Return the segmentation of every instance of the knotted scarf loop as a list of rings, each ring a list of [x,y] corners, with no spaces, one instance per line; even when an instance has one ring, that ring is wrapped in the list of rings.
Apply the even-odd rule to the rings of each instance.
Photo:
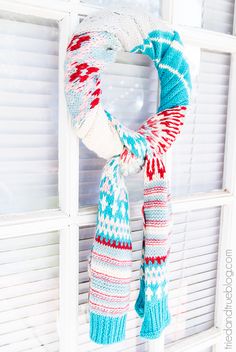
[[[142,320],[140,336],[150,339],[159,337],[164,328],[170,323],[171,319],[168,302],[168,281],[167,266],[170,250],[170,237],[172,229],[172,219],[171,196],[164,158],[165,154],[175,140],[183,124],[190,98],[191,84],[189,69],[179,33],[160,21],[153,22],[148,15],[127,13],[121,11],[101,12],[96,15],[88,18],[78,25],[68,43],[65,61],[65,95],[73,127],[88,148],[94,151],[100,156],[108,159],[103,171],[100,183],[96,230],[89,260],[89,298],[90,336],[92,341],[102,344],[108,344],[125,340],[126,323],[130,299],[132,264],[132,243],[130,229],[130,213],[128,196],[124,176],[144,170],[144,200],[142,209],[143,220],[142,256],[140,270],[140,290],[135,302],[135,310]],[[108,63],[114,63],[118,50],[124,50],[145,55],[151,59],[157,71],[160,82],[160,102],[157,112],[147,118],[136,132],[127,128],[107,111],[103,108],[101,100],[101,73]]]

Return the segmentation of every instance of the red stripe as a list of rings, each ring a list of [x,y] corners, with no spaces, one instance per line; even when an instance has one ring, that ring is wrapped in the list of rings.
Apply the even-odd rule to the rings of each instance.
[[[169,223],[169,221],[168,220],[164,220],[154,221],[147,220],[145,221],[145,225],[146,229],[148,227],[167,227]]]
[[[154,246],[158,244],[163,244],[169,239],[167,238],[168,239],[156,240],[147,240],[146,238],[145,243],[146,244],[152,246]]]
[[[152,188],[146,189],[145,188],[144,194],[148,194],[154,192],[154,191],[158,193],[161,193],[166,191],[167,189],[167,187],[163,186],[157,186]]]
[[[153,191],[148,192],[150,193],[146,193],[144,190],[144,195],[147,196],[149,196],[150,194],[150,196],[154,194],[160,193],[160,194],[163,192],[158,192],[155,190]],[[164,195],[164,192],[163,193]]]
[[[90,291],[94,293],[95,296],[104,298],[104,296],[106,296],[105,300],[106,299],[113,301],[126,301],[129,297],[129,295],[123,296],[110,295],[103,293],[105,292],[100,292],[92,288],[90,288]]]
[[[130,278],[116,278],[112,276],[105,274],[103,274],[94,270],[95,269],[91,269],[91,273],[94,273],[94,276],[98,277],[103,279],[103,278],[108,281],[116,283],[121,284],[129,283],[130,282]]]
[[[107,246],[114,248],[125,249],[132,250],[132,243],[124,243],[126,242],[122,243],[120,241],[117,245],[115,240],[112,241],[112,244],[110,239],[108,240],[107,241],[104,237],[103,240],[100,235],[98,236],[97,236],[95,240],[99,243],[104,245]]]
[[[152,224],[156,224],[158,222],[159,223],[160,222],[161,223],[169,221],[166,219],[160,219],[158,220],[147,220],[147,223]]]
[[[158,201],[154,200],[156,201],[150,201],[144,202],[144,208],[150,208],[154,207],[153,208],[159,207],[163,208],[161,207],[166,207],[166,202],[164,201]]]
[[[159,263],[160,264],[166,261],[167,258],[169,254],[169,250],[168,249],[167,255],[163,256],[150,257],[146,257],[145,260],[146,264],[149,264],[149,262],[152,262],[153,265],[155,261]]]
[[[114,314],[119,312],[120,313],[124,312],[124,313],[128,310],[129,306],[129,304],[124,307],[120,308],[113,308],[105,306],[95,303],[90,300],[90,305],[96,307],[94,308],[99,307],[99,309],[105,312],[107,312],[114,313]]]

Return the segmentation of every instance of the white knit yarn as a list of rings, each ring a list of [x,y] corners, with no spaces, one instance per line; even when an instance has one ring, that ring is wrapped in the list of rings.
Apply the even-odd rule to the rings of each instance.
[[[83,141],[87,148],[93,151],[100,157],[107,159],[111,158],[112,156],[121,154],[123,147],[117,132],[111,125],[108,121],[107,117],[101,104],[98,104],[94,109],[89,111],[86,116],[86,120],[82,127],[75,129],[77,134]]]
[[[82,33],[94,31],[106,31],[112,33],[117,36],[122,45],[124,51],[129,51],[137,45],[141,44],[144,38],[146,38],[149,33],[154,30],[172,31],[171,27],[161,20],[155,20],[148,14],[144,12],[130,8],[123,7],[115,10],[115,8],[103,10],[91,16],[86,17],[81,23],[77,25],[76,30],[77,33]]]

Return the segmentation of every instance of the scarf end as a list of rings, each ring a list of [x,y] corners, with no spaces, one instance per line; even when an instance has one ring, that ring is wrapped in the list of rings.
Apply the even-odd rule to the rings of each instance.
[[[154,339],[159,338],[163,330],[170,324],[171,320],[171,315],[168,306],[168,299],[166,295],[162,300],[160,300],[154,305],[148,305],[145,309],[144,319],[142,325],[140,333],[140,336],[147,339]]]
[[[126,326],[127,314],[122,316],[114,317],[104,315],[100,315],[92,312],[90,314],[90,339],[94,342],[98,344],[110,344],[118,342],[125,340],[125,334]]]

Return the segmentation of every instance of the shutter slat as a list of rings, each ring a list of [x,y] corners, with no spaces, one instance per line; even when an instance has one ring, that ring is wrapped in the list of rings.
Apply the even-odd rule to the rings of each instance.
[[[1,33],[5,34],[9,34],[20,37],[22,36],[23,37],[39,39],[44,39],[48,41],[54,41],[58,40],[58,32],[57,28],[52,25],[42,25],[34,23],[27,22],[21,21],[13,21],[12,19],[2,18],[0,19],[1,29]]]
[[[57,55],[57,42],[55,41],[49,40],[45,38],[44,39],[36,38],[31,38],[21,35],[14,34],[12,33],[9,35],[5,33],[3,35],[1,32],[0,37],[0,49],[3,50],[12,50],[24,53],[25,52],[32,54],[30,53],[40,53],[41,55],[45,53],[45,54],[48,55],[49,60],[51,55]]]
[[[58,343],[57,326],[59,303],[59,255],[59,232],[54,232],[35,234],[29,234],[26,236],[17,236],[0,240],[0,250],[1,248],[0,262],[0,350],[7,352],[13,351],[24,352],[31,349],[44,347],[48,351],[58,349]]]
[[[52,310],[52,312],[40,314],[38,315],[32,316],[18,320],[7,322],[1,325],[1,333],[2,335],[10,333],[13,331],[19,331],[25,326],[30,326],[32,327],[49,323],[56,321],[58,315],[58,311],[53,312]]]
[[[24,341],[22,341],[5,346],[2,347],[2,352],[19,352],[24,351],[28,348],[29,349],[33,349],[31,348],[36,347],[49,344],[52,342],[58,341],[57,340],[57,334],[53,333],[49,333],[44,335],[42,335],[39,337],[38,338],[34,336],[33,332],[32,335],[31,339],[28,339]]]
[[[11,287],[11,285],[22,285],[28,282],[38,281],[46,279],[54,278],[56,275],[58,271],[58,267],[57,266],[51,267],[42,269],[38,268],[36,270],[26,271],[18,274],[12,274],[4,276],[1,276],[0,284],[0,288],[4,288]]]

